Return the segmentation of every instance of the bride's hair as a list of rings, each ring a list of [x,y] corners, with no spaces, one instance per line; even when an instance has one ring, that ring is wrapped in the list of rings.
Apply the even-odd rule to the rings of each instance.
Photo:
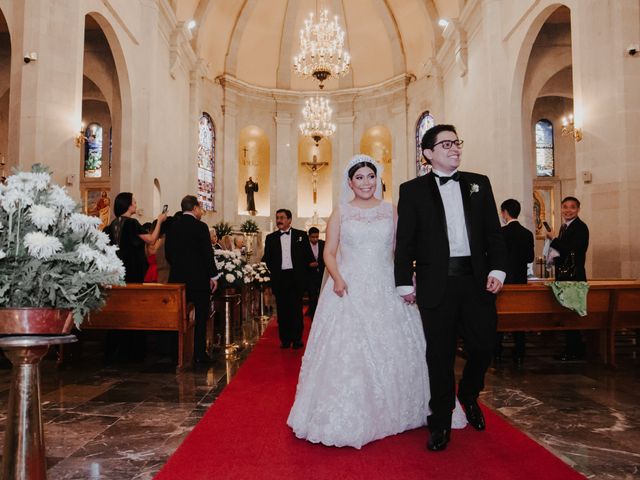
[[[360,168],[367,167],[373,170],[373,171],[377,176],[377,170],[376,166],[372,163],[367,161],[362,161],[354,165],[349,169],[347,174],[349,179],[351,180],[355,174]]]

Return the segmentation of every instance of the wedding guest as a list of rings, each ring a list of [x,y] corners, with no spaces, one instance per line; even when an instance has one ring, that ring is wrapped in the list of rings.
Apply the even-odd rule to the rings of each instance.
[[[264,254],[262,260],[266,263],[271,275],[271,285],[276,301],[279,335],[282,348],[292,347],[298,349],[303,347],[302,337],[303,327],[302,297],[306,286],[307,267],[313,258],[306,232],[291,227],[292,212],[287,209],[278,209],[276,213],[276,223],[278,230],[267,235],[265,241]]]
[[[586,281],[585,261],[589,242],[589,230],[587,226],[578,216],[580,209],[580,201],[572,196],[566,196],[561,203],[561,214],[563,221],[557,236],[553,230],[545,235],[551,240],[550,249],[550,256],[554,257],[555,277],[557,281]],[[562,361],[568,361],[584,358],[585,348],[580,330],[565,331],[565,347],[564,352],[555,358]]]
[[[500,205],[501,216],[505,225],[501,227],[507,250],[507,263],[505,284],[526,284],[528,264],[534,260],[534,240],[533,233],[519,223],[518,218],[521,211],[521,204],[516,199],[507,199]],[[514,341],[513,362],[517,365],[522,365],[525,354],[525,332],[513,332]],[[504,332],[498,332],[496,344],[494,351],[494,362],[499,363],[502,359],[502,345]]]
[[[306,315],[313,319],[316,309],[325,267],[323,256],[325,242],[319,239],[319,229],[315,227],[311,227],[308,231],[308,236],[311,249],[315,259],[309,263],[308,286],[307,290],[309,298],[309,307]]]
[[[186,301],[194,304],[195,310],[194,355],[196,362],[203,363],[211,361],[206,352],[206,323],[209,318],[210,304],[210,297],[217,287],[217,279],[218,272],[210,242],[210,237],[207,226],[201,219],[204,212],[195,196],[187,195],[181,201],[182,214],[173,224],[167,235],[166,244],[166,257],[171,265],[169,283],[184,283],[186,287]]]
[[[209,232],[210,234],[210,239],[212,246],[213,250],[222,250],[223,248],[218,239],[217,233],[215,229],[216,228],[211,228]]]
[[[220,241],[223,250],[232,251],[234,248],[234,244],[232,236],[228,235],[224,235]]]

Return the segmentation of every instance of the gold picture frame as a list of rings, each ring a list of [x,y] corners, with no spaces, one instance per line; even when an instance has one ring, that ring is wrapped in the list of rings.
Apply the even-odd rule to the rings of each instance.
[[[533,215],[536,239],[544,239],[546,232],[543,222],[547,222],[553,231],[555,231],[554,212],[554,201],[555,191],[554,186],[548,185],[542,185],[533,187]]]

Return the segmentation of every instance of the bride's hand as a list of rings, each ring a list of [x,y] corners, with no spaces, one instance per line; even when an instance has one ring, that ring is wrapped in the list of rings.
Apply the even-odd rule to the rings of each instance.
[[[342,297],[343,295],[348,293],[348,291],[346,283],[342,279],[338,279],[340,280],[335,281],[334,285],[333,290],[339,297]]]

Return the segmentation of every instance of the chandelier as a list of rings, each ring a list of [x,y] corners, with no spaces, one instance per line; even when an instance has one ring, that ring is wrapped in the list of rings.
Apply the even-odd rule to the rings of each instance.
[[[320,82],[320,89],[324,87],[323,82],[331,76],[338,77],[345,75],[350,69],[350,54],[343,49],[345,34],[338,23],[338,17],[334,16],[333,22],[328,19],[329,12],[325,8],[319,16],[319,22],[314,24],[314,14],[310,13],[304,24],[304,28],[300,32],[300,53],[294,57],[293,66],[295,72],[303,78],[314,77]]]
[[[327,99],[322,97],[317,96],[306,99],[304,108],[302,109],[303,121],[299,126],[300,131],[302,135],[310,137],[314,140],[317,146],[321,138],[331,136],[336,130],[336,125],[331,122],[332,112]]]

